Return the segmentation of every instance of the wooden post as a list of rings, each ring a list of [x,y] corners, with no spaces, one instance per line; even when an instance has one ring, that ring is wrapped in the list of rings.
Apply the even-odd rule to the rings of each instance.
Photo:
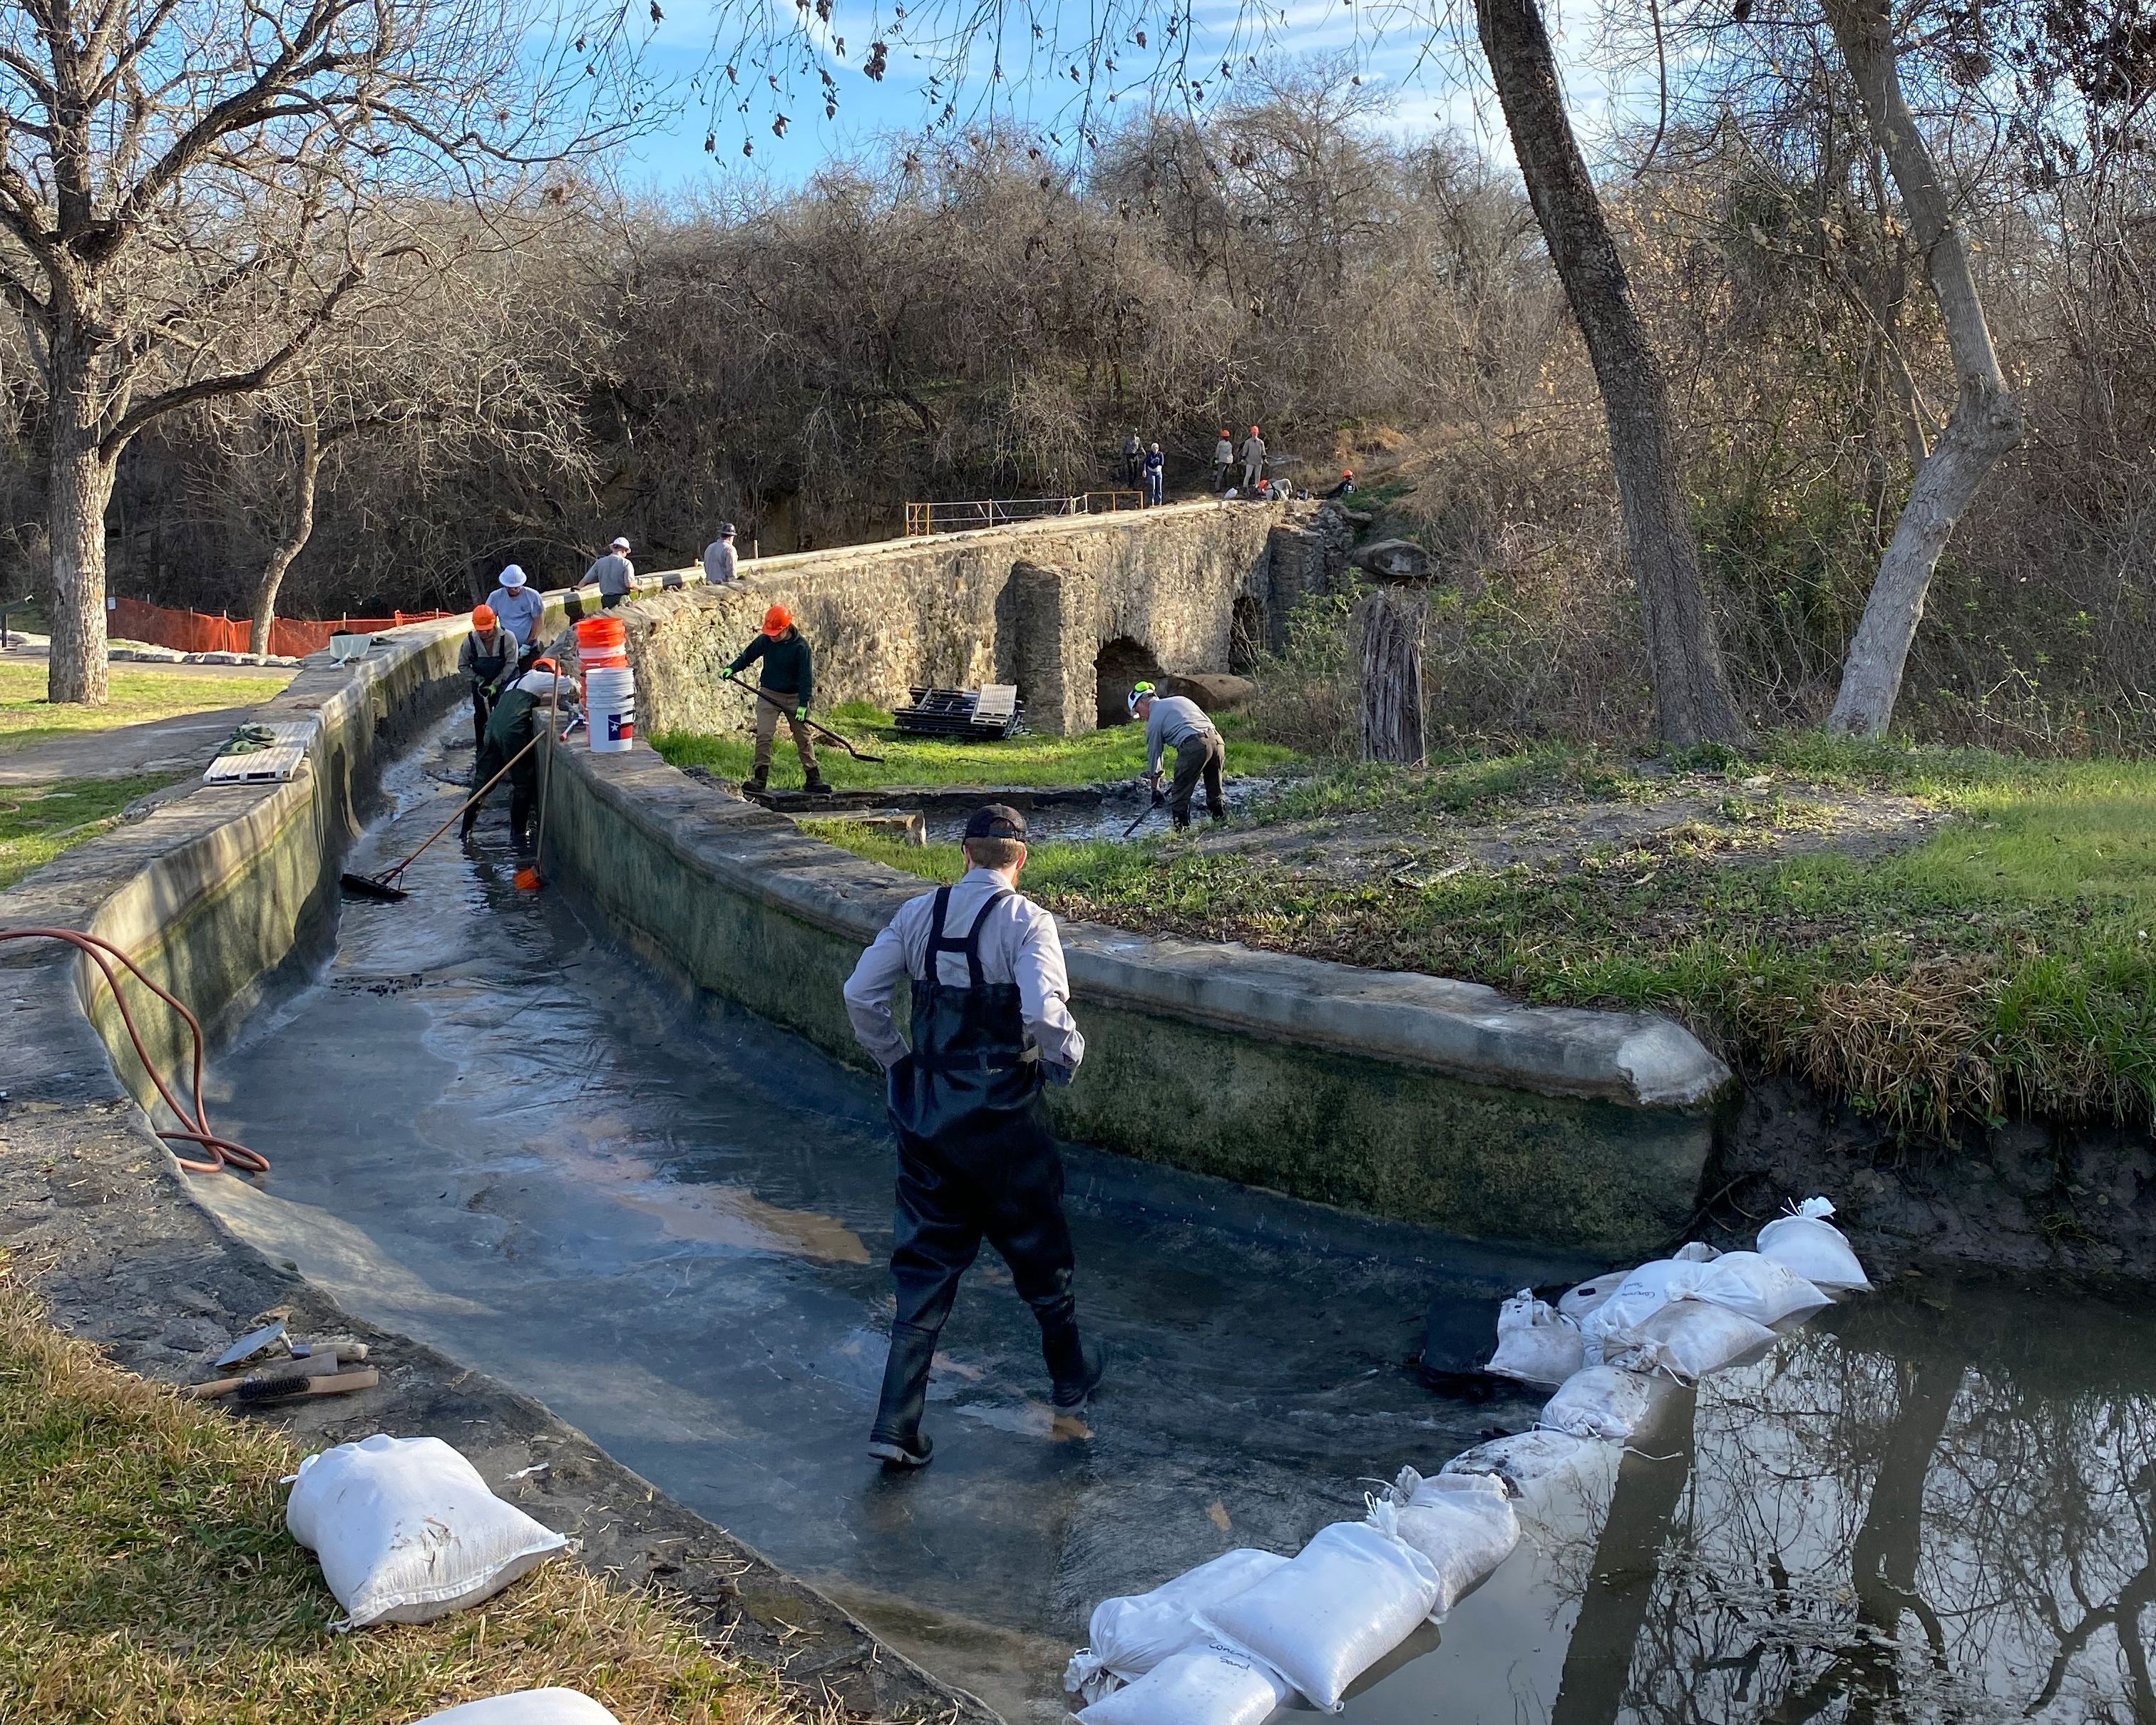
[[[1423,657],[1428,622],[1423,593],[1415,588],[1378,586],[1363,598],[1356,609],[1362,672],[1362,753],[1364,759],[1413,766],[1425,764]]]

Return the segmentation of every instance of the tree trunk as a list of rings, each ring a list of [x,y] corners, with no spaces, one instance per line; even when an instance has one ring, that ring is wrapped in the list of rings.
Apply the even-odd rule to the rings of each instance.
[[[1589,351],[1604,403],[1630,552],[1640,597],[1660,734],[1668,742],[1743,742],[1747,730],[1730,694],[1680,485],[1663,376],[1630,296],[1628,279],[1565,111],[1553,52],[1537,0],[1477,0],[1478,30],[1537,222]]]
[[[50,366],[52,421],[46,508],[54,593],[47,698],[50,702],[102,705],[108,697],[105,517],[114,481],[115,463],[97,447],[98,406],[87,367],[63,339],[54,341]]]
[[[2023,418],[1999,366],[1964,245],[1932,157],[1900,90],[1890,13],[1882,0],[1825,0],[1827,18],[1893,177],[1912,234],[1923,255],[1959,381],[1956,408],[1928,456],[1922,460],[1849,652],[1829,728],[1840,732],[1877,737],[1889,726],[1936,563],[1956,526],[1994,466],[2022,439]]]
[[[1418,767],[1426,762],[1422,665],[1427,616],[1419,595],[1379,586],[1360,602],[1358,621],[1361,647],[1363,758]]]
[[[312,402],[310,390],[309,413],[301,419],[301,453],[295,480],[295,509],[291,531],[273,551],[264,566],[254,597],[250,631],[250,652],[267,655],[278,593],[284,577],[311,536],[315,515],[317,482],[322,449],[311,409]]]

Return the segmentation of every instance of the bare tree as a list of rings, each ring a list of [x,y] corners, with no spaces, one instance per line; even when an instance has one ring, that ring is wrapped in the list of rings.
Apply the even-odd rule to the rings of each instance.
[[[20,321],[46,397],[47,519],[55,592],[49,699],[100,702],[105,694],[105,515],[119,457],[136,435],[165,413],[269,385],[362,299],[382,259],[423,254],[405,205],[450,192],[482,201],[614,130],[580,91],[613,100],[615,39],[565,32],[550,44],[549,15],[512,0],[300,0],[289,6],[236,5],[223,0],[24,0],[0,12],[0,293]]]
[[[1537,0],[1477,0],[1476,14],[1482,44],[1539,224],[1588,347],[1602,395],[1645,631],[1661,736],[1668,742],[1741,742],[1747,728],[1729,693],[1717,637],[1686,511],[1663,372],[1634,304],[1625,266],[1564,107],[1554,56]]]
[[[1849,653],[1829,728],[1849,733],[1879,736],[1890,723],[1933,572],[1948,538],[1994,466],[2021,441],[2024,418],[2001,368],[1960,227],[1941,173],[1902,94],[1892,13],[1885,0],[1825,0],[1824,10],[1890,171],[1933,288],[1959,382],[1955,408],[1917,473]]]

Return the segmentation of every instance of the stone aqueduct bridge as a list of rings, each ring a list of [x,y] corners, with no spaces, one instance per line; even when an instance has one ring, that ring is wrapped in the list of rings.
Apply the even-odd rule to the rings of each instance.
[[[731,730],[738,721],[738,701],[722,693],[717,673],[755,631],[768,603],[785,603],[816,648],[817,706],[861,699],[886,709],[906,702],[910,687],[1016,684],[1034,728],[1055,736],[1090,732],[1104,717],[1121,719],[1122,696],[1139,676],[1239,669],[1247,646],[1276,644],[1286,612],[1301,594],[1337,578],[1344,569],[1348,526],[1337,511],[1311,506],[1206,502],[765,558],[743,567],[743,580],[724,588],[692,585],[648,598],[624,613],[644,732]]]

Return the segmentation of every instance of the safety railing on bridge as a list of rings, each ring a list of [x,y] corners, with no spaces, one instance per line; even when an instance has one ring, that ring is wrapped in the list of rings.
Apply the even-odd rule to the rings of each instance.
[[[1137,509],[1142,504],[1142,494],[1134,490],[1101,490],[1054,498],[976,500],[946,502],[910,502],[906,505],[906,536],[915,536],[977,530],[1070,516]]]

